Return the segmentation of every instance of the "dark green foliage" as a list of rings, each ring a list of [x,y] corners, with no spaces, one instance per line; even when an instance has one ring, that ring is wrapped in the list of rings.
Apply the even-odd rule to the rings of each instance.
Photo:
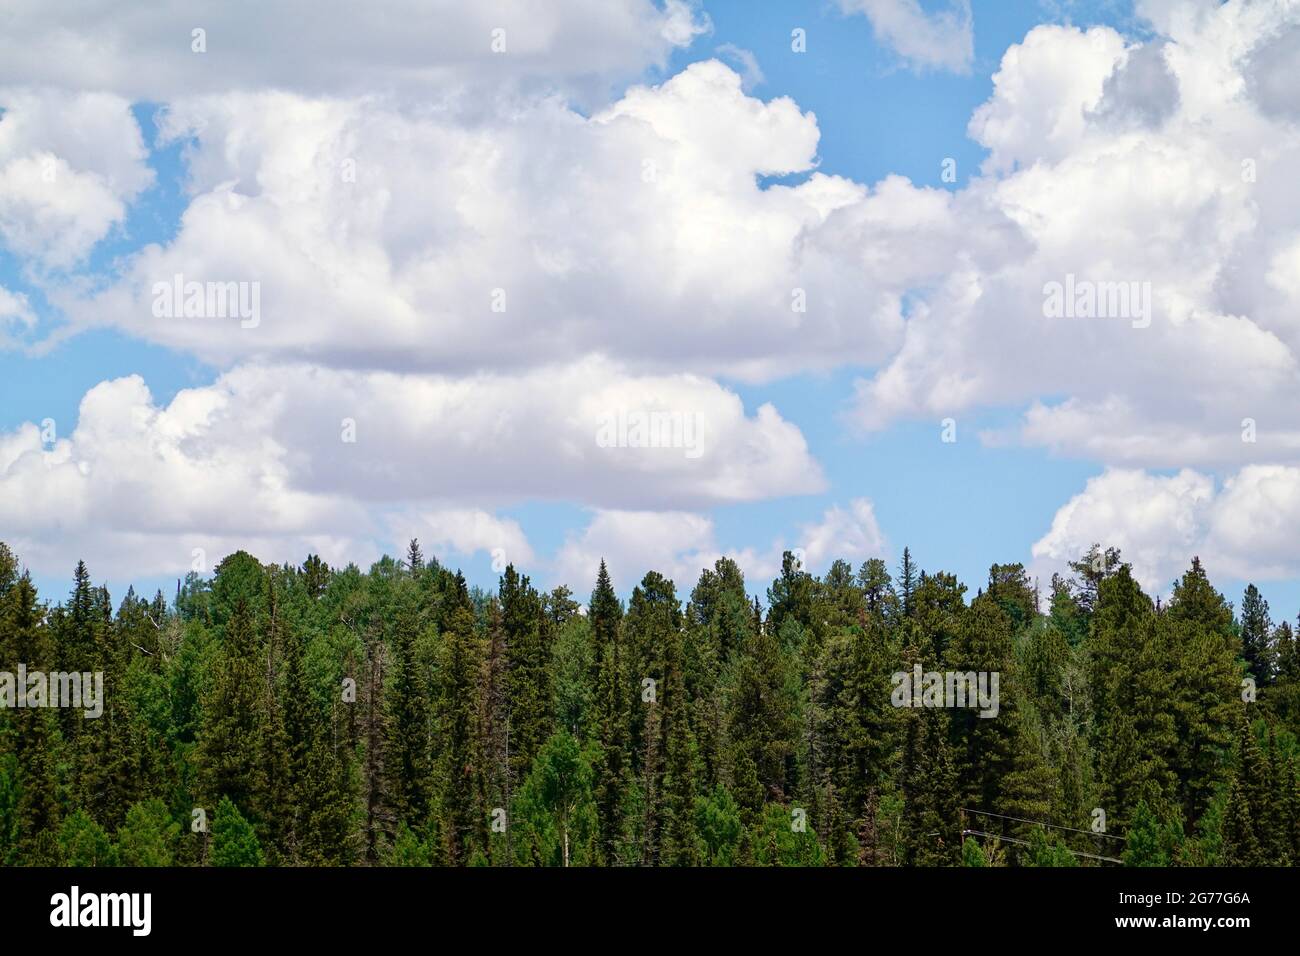
[[[181,828],[173,818],[165,803],[156,797],[147,801],[135,804],[128,810],[125,822],[117,831],[117,842],[119,862],[124,866],[164,867],[172,865]]]
[[[588,610],[594,667],[592,682],[591,735],[597,747],[594,761],[596,802],[599,824],[598,844],[600,860],[607,865],[617,864],[623,838],[624,816],[624,796],[630,775],[626,663],[624,659],[622,609],[613,588],[606,566],[602,560]]]
[[[1241,609],[1240,634],[1243,654],[1249,672],[1260,686],[1272,683],[1276,674],[1276,654],[1272,642],[1272,623],[1270,619],[1268,602],[1263,599],[1255,585],[1249,584],[1244,594]]]
[[[585,614],[564,586],[543,594],[512,565],[488,595],[411,543],[402,559],[332,569],[312,555],[300,566],[266,566],[242,551],[181,582],[174,605],[127,590],[116,610],[82,563],[62,604],[42,603],[15,555],[0,544],[0,671],[71,668],[104,672],[103,714],[95,718],[76,708],[0,708],[0,862],[6,865],[249,866],[545,866],[1098,865],[1086,855],[1121,856],[1128,866],[1286,865],[1300,860],[1300,662],[1290,621],[1273,626],[1259,590],[1248,587],[1238,618],[1195,559],[1163,608],[1145,594],[1117,550],[1095,548],[1053,581],[1048,605],[1020,564],[996,564],[973,600],[953,573],[919,568],[908,550],[892,579],[884,560],[836,561],[819,577],[786,553],[763,610],[731,558],[702,571],[684,608],[675,582],[651,570],[633,588],[625,610],[603,563]],[[998,678],[996,707],[895,699],[896,674],[914,677],[913,669]],[[1091,832],[1101,810],[1106,834]]]
[[[254,830],[228,797],[222,797],[212,821],[212,842],[211,865],[219,867],[254,867],[263,865],[263,854]]]

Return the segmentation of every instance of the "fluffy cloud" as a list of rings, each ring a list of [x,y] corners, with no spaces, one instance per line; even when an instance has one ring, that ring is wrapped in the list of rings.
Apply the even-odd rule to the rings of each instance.
[[[920,294],[897,352],[871,377],[859,382],[854,416],[864,428],[883,428],[901,418],[954,416],[993,406],[1029,406],[1019,438],[1064,453],[1141,467],[1245,465],[1257,461],[1300,461],[1300,324],[1294,307],[1300,284],[1300,202],[1291,171],[1300,161],[1300,128],[1275,105],[1253,99],[1249,71],[1262,69],[1259,52],[1297,26],[1297,9],[1290,4],[1151,4],[1142,5],[1160,35],[1144,44],[1131,44],[1110,28],[1038,27],[1005,53],[992,96],[973,116],[969,132],[990,151],[982,174],[963,190],[960,212],[976,208],[1014,223],[1014,251],[991,268],[957,261],[948,281]],[[1051,318],[1045,302],[1053,283],[1093,291],[1124,288],[1132,292],[1130,306],[1093,318]],[[1257,443],[1241,441],[1246,418],[1257,423]]]
[[[167,406],[157,405],[139,376],[102,383],[84,397],[75,429],[48,446],[34,424],[0,435],[0,523],[33,565],[65,564],[80,551],[110,555],[121,571],[171,569],[196,546],[212,550],[233,541],[281,542],[267,554],[293,558],[306,543],[334,539],[330,553],[373,552],[375,542],[415,536],[463,554],[502,547],[523,562],[531,553],[518,525],[494,518],[485,508],[536,498],[574,500],[612,507],[679,507],[684,502],[700,506],[822,490],[823,480],[800,432],[767,404],[748,416],[739,398],[711,381],[690,376],[635,376],[599,359],[513,376],[483,374],[469,378],[332,371],[304,366],[240,367],[209,386],[181,391]]]
[[[1110,469],[1094,478],[1055,515],[1049,532],[1032,547],[1037,571],[1044,577],[1082,555],[1093,543],[1120,548],[1126,561],[1132,562],[1136,578],[1152,593],[1167,593],[1170,583],[1190,564],[1191,557],[1199,555],[1213,574],[1260,581],[1300,575],[1300,558],[1294,544],[1300,537],[1300,467],[1250,465],[1227,478],[1218,490],[1212,477],[1186,468],[1168,477],[1130,469]]]
[[[564,89],[600,91],[613,79],[635,76],[647,66],[661,64],[672,49],[687,45],[709,25],[686,0],[549,0],[544,4],[513,0],[378,0],[363,7],[340,0],[318,0],[309,6],[241,0],[206,5],[201,12],[183,0],[128,6],[108,0],[70,0],[56,9],[41,0],[9,0],[0,41],[0,83],[16,82],[113,91],[135,99],[162,101],[197,92],[271,88],[318,94],[389,90],[425,100],[467,87],[539,80]],[[195,30],[202,30],[203,52],[196,52]]]
[[[189,154],[194,195],[174,242],[145,248],[125,266],[122,281],[86,300],[67,294],[58,301],[78,325],[109,324],[222,365],[257,357],[357,367],[451,371],[549,362],[594,351],[644,366],[755,378],[885,359],[901,339],[903,298],[910,288],[941,280],[954,260],[989,269],[1013,242],[1010,222],[940,190],[919,189],[894,176],[872,189],[814,172],[798,185],[759,187],[758,177],[813,171],[819,134],[815,118],[784,97],[767,102],[745,95],[739,75],[718,61],[696,63],[659,87],[633,87],[616,103],[588,119],[550,100],[503,119],[462,120],[435,112],[413,114],[378,101],[305,99],[287,94],[226,95],[175,104],[164,123],[169,137],[198,139]],[[179,275],[198,282],[259,282],[262,320],[254,331],[219,322],[177,321],[154,314],[153,288]]]
[[[847,13],[861,13],[866,15],[878,40],[888,46],[906,62],[917,68],[933,68],[965,73],[969,70],[974,56],[973,24],[969,0],[948,0],[947,5],[933,12],[927,12],[917,0],[839,0],[841,10]]]
[[[84,534],[115,560],[158,563],[200,534],[360,548],[411,523],[450,549],[528,548],[521,531],[492,510],[527,497],[566,498],[599,510],[556,562],[573,569],[604,550],[686,573],[718,552],[704,507],[823,489],[801,434],[768,405],[747,415],[738,397],[705,376],[759,380],[849,365],[873,370],[858,383],[853,419],[866,428],[1003,406],[1027,409],[1016,439],[1135,470],[1109,470],[1059,513],[1035,557],[1062,561],[1098,538],[1121,542],[1148,581],[1165,582],[1198,547],[1228,568],[1279,572],[1293,565],[1262,517],[1268,505],[1290,518],[1300,449],[1300,193],[1293,188],[1300,136],[1292,88],[1295,4],[1142,1],[1155,36],[1137,43],[1108,28],[1038,27],[1008,51],[968,131],[989,153],[980,175],[959,191],[923,189],[898,176],[869,186],[818,172],[818,121],[788,98],[756,99],[733,69],[708,61],[609,101],[599,93],[707,29],[695,7],[679,2],[481,4],[443,32],[412,5],[391,7],[402,32],[359,19],[346,53],[327,46],[339,27],[307,17],[285,57],[263,56],[288,23],[278,12],[228,4],[201,25],[174,4],[145,17],[80,0],[81,33],[44,28],[44,6],[20,0],[0,46],[0,79],[113,91],[93,94],[8,89],[0,122],[0,239],[38,270],[65,270],[114,229],[151,177],[125,95],[165,99],[161,144],[184,144],[192,198],[175,237],[122,260],[107,285],[43,289],[76,329],[109,326],[204,359],[226,373],[158,408],[137,379],[108,383],[88,395],[75,433],[46,451],[31,427],[0,437],[0,518],[46,556]],[[927,19],[917,1],[843,0],[914,64],[962,68],[971,62],[967,5]],[[257,283],[258,321],[158,315],[155,287],[173,280]],[[811,562],[884,545],[868,503],[833,509],[800,537]],[[1048,318],[1043,305],[1048,283],[1136,283],[1128,313],[1102,318]],[[684,441],[644,448],[627,415],[678,415]],[[15,296],[0,301],[0,328],[28,328],[32,311]],[[208,53],[189,52],[194,26],[208,29]],[[494,26],[506,25],[508,53],[490,52]],[[227,17],[252,17],[263,31],[229,30]],[[613,419],[618,441],[594,440],[599,421]],[[356,444],[339,440],[342,420],[356,424]],[[1163,477],[1138,468],[1198,468]],[[1248,556],[1242,533],[1268,544]],[[685,444],[688,421],[703,451]]]
[[[444,560],[448,554],[467,556],[483,553],[490,554],[495,562],[512,563],[526,570],[531,566],[536,556],[521,526],[514,520],[502,518],[480,509],[443,508],[394,516],[390,522],[395,542],[418,537],[424,550]]]
[[[152,182],[153,174],[147,164],[147,152],[128,102],[114,95],[0,87],[0,243],[31,264],[62,270],[74,265],[125,216],[127,206]]]
[[[1191,461],[1223,467],[1238,466],[1261,460],[1300,460],[1300,429],[1285,409],[1274,408],[1254,389],[1244,388],[1241,396],[1221,395],[1211,402],[1194,399],[1180,406],[1174,401],[1155,411],[1139,410],[1132,402],[1116,394],[1091,403],[1073,399],[1050,405],[1035,401],[1027,411],[1018,434],[1025,443],[1045,447],[1059,454],[1073,454],[1120,465],[1174,468]]]
[[[889,554],[889,547],[876,519],[873,503],[869,499],[859,498],[850,501],[848,507],[833,506],[824,513],[821,521],[803,526],[800,542],[806,568],[810,570],[822,571],[838,558],[858,563],[872,557],[881,557]]]
[[[63,573],[78,557],[119,574],[180,573],[240,547],[286,558],[314,551],[335,559],[374,551],[352,535],[367,524],[360,508],[340,497],[291,488],[285,454],[265,433],[269,411],[246,407],[238,420],[224,414],[226,402],[211,390],[183,391],[167,408],[156,407],[141,378],[132,377],[96,385],[82,401],[76,430],[47,446],[39,429],[30,424],[0,436],[0,520],[12,545],[34,569]]]
[[[35,326],[37,319],[25,294],[12,292],[0,285],[0,349],[16,341],[15,331],[20,333]]]

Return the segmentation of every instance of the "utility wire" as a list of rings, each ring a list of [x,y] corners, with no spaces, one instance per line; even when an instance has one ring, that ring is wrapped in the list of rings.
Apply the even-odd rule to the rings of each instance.
[[[1044,827],[1067,830],[1073,832],[1086,834],[1090,836],[1105,838],[1127,842],[1125,837],[1058,825],[1049,824],[1033,820],[983,811],[972,810],[965,808],[958,808],[963,812],[1032,824]]]
[[[1033,844],[1025,840],[1018,839],[1013,836],[1002,836],[1002,834],[991,834],[982,830],[962,830],[962,836],[991,836],[996,840],[1003,840],[1007,843],[1018,843],[1025,847],[1032,847]],[[1098,856],[1094,853],[1087,853],[1066,847],[1061,848],[1072,855],[1085,857],[1089,860],[1103,860],[1111,864],[1123,864],[1123,860],[1117,860],[1112,856]]]

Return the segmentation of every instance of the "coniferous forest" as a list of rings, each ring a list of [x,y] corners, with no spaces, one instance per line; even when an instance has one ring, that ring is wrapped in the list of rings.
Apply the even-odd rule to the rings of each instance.
[[[411,544],[404,559],[333,569],[312,555],[299,567],[264,565],[244,551],[228,556],[209,578],[192,573],[173,597],[112,596],[79,564],[67,597],[38,596],[17,555],[0,545],[0,671],[104,672],[103,714],[95,719],[72,707],[0,709],[0,858],[9,866],[1073,866],[1287,865],[1300,859],[1300,792],[1297,788],[1300,670],[1291,623],[1277,622],[1253,585],[1235,611],[1195,559],[1164,602],[1145,595],[1118,551],[1095,548],[1041,593],[1019,564],[995,565],[974,593],[949,572],[924,570],[907,550],[893,571],[879,559],[810,576],[789,552],[761,602],[735,563],[724,557],[680,595],[674,582],[650,570],[623,602],[602,563],[585,604],[566,586],[544,593],[511,566],[488,594]],[[921,669],[998,673],[1000,702],[992,718],[970,708],[896,706],[893,674]]]

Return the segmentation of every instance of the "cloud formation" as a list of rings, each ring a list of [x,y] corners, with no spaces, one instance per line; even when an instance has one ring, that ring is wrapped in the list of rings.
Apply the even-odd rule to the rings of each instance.
[[[1086,486],[1056,513],[1049,531],[1032,548],[1036,566],[1044,577],[1085,553],[1093,543],[1120,548],[1124,559],[1132,563],[1135,577],[1152,593],[1168,593],[1172,581],[1199,555],[1212,575],[1260,581],[1275,580],[1300,575],[1300,554],[1294,544],[1300,537],[1300,467],[1250,465],[1229,476],[1217,489],[1213,477],[1187,468],[1168,476],[1130,469],[1110,469],[1087,482]]]
[[[535,499],[576,500],[612,508],[682,508],[821,491],[825,482],[799,431],[767,404],[748,415],[739,398],[709,380],[687,375],[637,377],[601,360],[585,360],[520,376],[485,374],[469,378],[332,371],[308,366],[240,367],[205,387],[184,390],[160,406],[138,375],[105,382],[86,393],[76,422],[49,436],[31,422],[0,436],[0,523],[34,567],[61,567],[83,553],[142,575],[187,564],[192,547],[218,548],[245,538],[264,543],[275,558],[305,554],[308,547],[341,557],[349,546],[373,553],[373,542],[409,537],[408,527],[424,527],[422,538],[465,554],[502,547],[514,554],[531,554],[519,526],[492,518],[494,508]]]
[[[108,91],[137,100],[160,102],[195,94],[270,88],[308,94],[349,95],[379,91],[424,100],[538,82],[569,93],[603,95],[609,83],[634,77],[708,29],[707,19],[688,0],[549,0],[543,4],[504,0],[377,0],[363,7],[341,0],[272,4],[251,0],[231,0],[199,9],[184,0],[125,6],[112,0],[70,0],[56,8],[40,0],[11,0],[5,4],[6,28],[0,36],[0,82]]]
[[[969,72],[974,56],[974,40],[973,21],[969,0],[945,0],[945,4],[929,12],[916,0],[839,0],[840,9],[846,13],[862,13],[868,18],[878,41],[892,49],[904,62],[917,69],[939,69],[962,73]]]

